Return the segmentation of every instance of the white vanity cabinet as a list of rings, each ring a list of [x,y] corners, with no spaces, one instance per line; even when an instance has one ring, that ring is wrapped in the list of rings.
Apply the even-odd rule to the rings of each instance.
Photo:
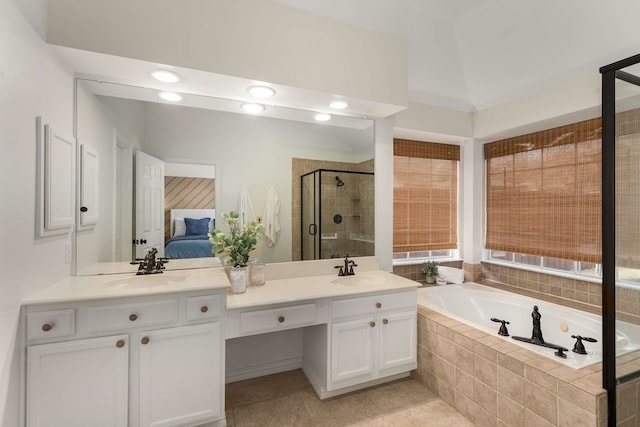
[[[127,427],[129,347],[127,335],[98,338],[59,342],[55,343],[29,346],[27,358],[28,426],[65,427],[108,426]]]
[[[305,329],[304,342],[303,369],[317,393],[322,399],[405,376],[417,366],[417,294],[415,289],[403,290],[334,299],[330,300],[330,318],[326,328],[316,326]],[[320,345],[324,341],[327,345]]]
[[[417,352],[417,298],[415,290],[406,291],[334,300],[332,304],[332,311],[330,363],[330,372],[327,390],[329,391],[415,369],[417,364],[416,356]]]
[[[201,425],[224,426],[224,291],[196,292],[48,305],[29,305],[25,307],[27,350],[27,384],[26,419],[28,427],[118,426],[157,427]]]

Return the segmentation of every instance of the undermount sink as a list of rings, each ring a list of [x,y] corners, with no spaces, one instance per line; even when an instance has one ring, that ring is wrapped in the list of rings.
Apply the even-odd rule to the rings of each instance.
[[[339,276],[330,281],[333,284],[344,286],[376,285],[382,284],[386,279],[378,275],[372,274],[367,274],[366,272],[350,276]]]
[[[149,275],[133,275],[106,282],[102,285],[105,287],[118,289],[131,288],[139,288],[152,287],[175,284],[183,281],[187,279],[187,275],[151,274]]]

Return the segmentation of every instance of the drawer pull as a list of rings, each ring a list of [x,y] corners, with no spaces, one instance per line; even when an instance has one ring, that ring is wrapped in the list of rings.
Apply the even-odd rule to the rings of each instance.
[[[130,321],[136,321],[138,319],[138,315],[134,313],[130,315],[129,318]]]
[[[388,319],[383,319],[383,324],[386,325],[388,324]]]
[[[121,339],[116,342],[116,346],[117,348],[121,348],[124,347],[125,343],[125,341]]]
[[[47,332],[53,329],[53,323],[49,322],[42,325],[42,330],[45,332]]]
[[[369,322],[370,327],[375,327],[376,323],[375,325],[375,322],[371,321],[372,322]]]
[[[284,316],[280,316],[278,319],[279,322],[282,323],[285,321],[285,317]]]
[[[144,345],[148,344],[150,340],[149,338],[145,336],[141,339],[141,343]]]
[[[208,307],[205,305],[201,307],[200,310],[202,313],[206,313],[208,311]]]
[[[382,306],[383,305],[379,302],[377,303],[376,304],[376,308],[380,309]]]

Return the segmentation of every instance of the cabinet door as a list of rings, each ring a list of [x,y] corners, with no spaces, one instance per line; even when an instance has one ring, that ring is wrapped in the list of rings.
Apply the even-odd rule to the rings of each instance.
[[[388,315],[383,315],[378,317],[380,329],[379,352],[379,362],[380,370],[402,367],[413,364],[409,369],[415,368],[417,347],[417,341],[416,337],[417,325],[416,312],[412,311]]]
[[[334,323],[331,328],[331,382],[338,382],[374,374],[373,373],[374,364],[373,359],[374,339],[377,326],[371,317],[358,320],[346,322]]]
[[[108,337],[29,346],[27,352],[27,391],[27,427],[61,427],[102,427],[127,427],[128,382],[128,336],[123,335]]]
[[[146,332],[141,335],[139,359],[139,382],[140,426],[177,426],[194,425],[221,417],[224,406],[224,382],[222,377],[223,345],[220,322]]]

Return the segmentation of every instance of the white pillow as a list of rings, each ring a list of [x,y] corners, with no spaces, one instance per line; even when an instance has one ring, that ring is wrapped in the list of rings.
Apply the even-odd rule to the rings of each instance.
[[[438,276],[447,280],[446,282],[459,284],[464,282],[464,270],[445,266],[438,266]]]
[[[172,237],[186,236],[186,225],[184,219],[185,218],[174,218],[174,232]]]

